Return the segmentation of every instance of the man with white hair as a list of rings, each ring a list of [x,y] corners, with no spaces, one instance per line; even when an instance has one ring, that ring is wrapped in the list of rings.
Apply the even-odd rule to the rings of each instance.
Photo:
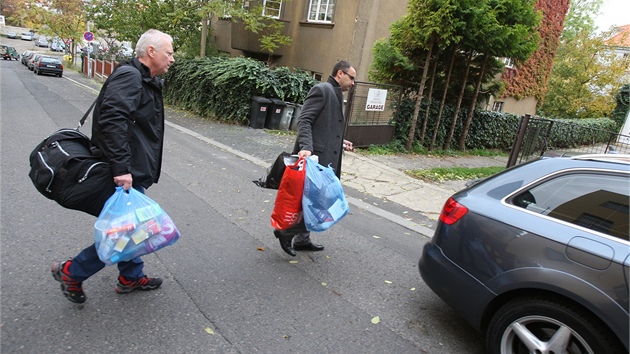
[[[165,74],[174,62],[171,35],[152,29],[145,32],[138,41],[136,47],[136,58],[119,63],[113,73],[105,82],[97,99],[93,114],[92,143],[99,148],[105,160],[109,162],[114,184],[126,190],[133,188],[143,193],[151,185],[158,182],[161,167],[164,131],[164,109],[162,93],[162,81],[157,75]],[[53,262],[52,271],[54,279],[60,282],[62,291],[70,302],[81,303],[87,301],[81,284],[106,266],[99,258],[93,243],[75,257],[63,262]],[[162,284],[162,278],[148,278],[143,272],[143,261],[138,257],[128,261],[118,263],[119,277],[114,290],[119,293],[126,293],[136,290],[155,290]],[[116,190],[112,187],[111,195]]]

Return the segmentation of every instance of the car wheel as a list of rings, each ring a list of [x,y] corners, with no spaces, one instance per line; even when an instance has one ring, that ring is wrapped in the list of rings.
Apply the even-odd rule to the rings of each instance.
[[[41,71],[39,70],[36,71],[37,75],[41,75]]]
[[[621,344],[605,325],[591,314],[567,305],[565,301],[532,296],[514,300],[501,307],[491,319],[486,335],[486,352],[499,354],[542,353],[565,353],[576,354],[619,353],[623,352]]]

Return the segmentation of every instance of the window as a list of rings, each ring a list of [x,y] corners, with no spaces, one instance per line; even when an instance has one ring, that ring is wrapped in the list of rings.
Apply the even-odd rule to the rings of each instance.
[[[534,212],[625,240],[629,239],[629,193],[627,176],[611,175],[588,173],[574,173],[560,176],[536,186],[518,195],[512,199],[512,204]]]
[[[266,16],[276,19],[280,19],[282,1],[270,0],[264,0],[263,3],[263,15]]]
[[[502,112],[504,102],[500,101],[495,101],[493,105],[492,111],[501,112]]]
[[[510,69],[514,68],[514,62],[512,58],[505,58],[505,57],[500,60],[504,63],[505,67]]]
[[[310,0],[308,18],[308,22],[317,22],[328,23],[332,22],[334,10],[334,0]]]

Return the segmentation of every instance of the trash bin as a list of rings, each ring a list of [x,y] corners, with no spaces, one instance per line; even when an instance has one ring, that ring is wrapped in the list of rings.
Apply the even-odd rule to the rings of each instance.
[[[268,112],[272,102],[268,99],[263,97],[257,96],[253,96],[252,99],[250,111],[250,127],[257,129],[262,129],[265,125],[266,120]]]
[[[279,129],[282,130],[289,130],[292,120],[295,107],[295,104],[291,103],[285,102],[286,106],[281,121],[280,119]]]
[[[271,98],[271,107],[268,111],[267,119],[264,127],[268,129],[277,130],[279,129],[280,125],[286,105],[287,104],[283,101],[275,98]]]
[[[302,105],[298,104],[294,104],[293,118],[291,122],[290,127],[289,129],[293,131],[297,131],[297,125],[298,119],[302,109]]]

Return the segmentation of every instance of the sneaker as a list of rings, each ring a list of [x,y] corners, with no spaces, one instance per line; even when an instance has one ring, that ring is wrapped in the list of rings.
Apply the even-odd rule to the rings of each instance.
[[[115,291],[119,293],[128,293],[134,290],[153,290],[159,288],[162,283],[162,279],[158,278],[150,278],[145,275],[145,276],[137,280],[129,280],[122,276],[119,276],[118,280],[119,280],[115,287]]]
[[[86,297],[83,291],[82,286],[82,282],[79,282],[73,279],[69,271],[69,267],[72,262],[72,258],[64,262],[53,262],[51,271],[52,271],[53,278],[61,283],[61,289],[63,293],[69,301],[76,303],[83,303],[86,301]]]

